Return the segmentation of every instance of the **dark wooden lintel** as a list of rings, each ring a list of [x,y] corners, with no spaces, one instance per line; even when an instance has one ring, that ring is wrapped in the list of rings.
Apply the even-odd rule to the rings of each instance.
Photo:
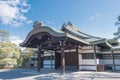
[[[42,42],[41,45],[44,45],[54,43],[59,43],[59,41],[53,40],[49,40]]]

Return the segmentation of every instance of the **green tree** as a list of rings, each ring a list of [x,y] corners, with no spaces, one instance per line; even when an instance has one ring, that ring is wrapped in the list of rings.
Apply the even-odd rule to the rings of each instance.
[[[118,26],[118,30],[115,34],[114,32],[115,38],[116,40],[120,38],[120,14],[117,19],[117,23],[116,21],[115,25]]]
[[[37,53],[36,52],[33,48],[26,48],[25,50],[20,53],[20,56],[18,64],[19,62],[19,66],[30,66],[31,60],[31,56],[33,56]]]
[[[16,64],[17,66],[17,62],[18,60],[20,55],[19,48],[18,46],[10,42],[0,42],[0,48],[1,46],[0,51],[0,64],[2,64],[6,65],[11,63],[11,64],[15,66]]]
[[[31,59],[31,55],[30,51],[24,50],[24,51],[20,53],[19,62],[18,61],[19,65],[24,66],[28,66],[30,63]]]
[[[116,39],[109,39],[108,41],[112,46],[116,46],[120,44],[119,43]]]
[[[120,25],[120,14],[117,18],[117,22],[114,24],[118,26]]]

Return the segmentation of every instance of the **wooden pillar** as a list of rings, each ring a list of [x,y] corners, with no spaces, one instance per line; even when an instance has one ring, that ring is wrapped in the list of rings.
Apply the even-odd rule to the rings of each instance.
[[[51,53],[51,70],[53,67],[53,61],[52,63],[53,59],[52,52]]]
[[[38,50],[38,57],[37,66],[37,70],[40,71],[41,65],[41,54],[42,50],[41,52],[41,46],[37,46]]]
[[[78,45],[76,45],[76,49],[77,59],[77,68],[79,71],[79,53],[78,48],[79,50]]]
[[[115,62],[113,52],[112,48],[111,50],[111,54],[112,66],[112,70],[115,71]]]
[[[97,64],[96,53],[96,47],[93,43],[94,53],[94,58],[96,71],[97,73]]]
[[[54,58],[55,62],[55,69],[57,69],[57,57],[56,59],[57,50],[55,49],[54,48],[55,54]]]
[[[65,59],[64,46],[64,42],[60,42],[61,48],[61,63],[62,71],[61,71],[63,75],[65,72]]]

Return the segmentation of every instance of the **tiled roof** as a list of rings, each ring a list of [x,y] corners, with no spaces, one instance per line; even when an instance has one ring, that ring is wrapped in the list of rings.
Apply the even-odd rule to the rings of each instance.
[[[92,43],[100,41],[105,41],[105,38],[103,38],[92,36],[80,30],[79,28],[72,24],[69,24],[65,25],[65,23],[62,27],[62,30],[66,32],[67,33],[71,34],[79,38],[80,39],[81,39],[89,43]]]
[[[22,43],[21,44],[21,45],[25,45],[26,44],[30,42],[28,42],[31,37],[32,36],[38,33],[45,32],[49,33],[50,34],[57,37],[68,37],[69,38],[77,41],[88,45],[91,44],[96,44],[105,43],[105,44],[109,46],[107,47],[113,47],[107,42],[105,41],[108,41],[104,38],[92,36],[84,32],[74,25],[69,22],[68,24],[64,24],[62,27],[61,31],[51,27],[46,26],[39,22],[36,22],[33,26],[33,30],[27,35],[26,40]]]

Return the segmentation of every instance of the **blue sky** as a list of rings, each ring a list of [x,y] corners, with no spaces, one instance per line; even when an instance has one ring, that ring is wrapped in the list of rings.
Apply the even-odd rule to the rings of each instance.
[[[114,25],[117,20],[118,15],[120,15],[120,0],[31,0],[23,1],[25,0],[8,1],[1,0],[0,3],[0,8],[1,6],[0,11],[4,13],[1,13],[0,14],[0,29],[8,31],[10,35],[11,39],[11,40],[15,41],[17,39],[21,41],[23,41],[27,35],[32,29],[33,24],[35,20],[36,20],[40,21],[49,26],[58,29],[60,29],[62,24],[65,23],[67,23],[69,21],[71,22],[85,32],[92,35],[102,37],[108,38],[112,38],[114,37],[113,33],[117,31],[117,26]]]

